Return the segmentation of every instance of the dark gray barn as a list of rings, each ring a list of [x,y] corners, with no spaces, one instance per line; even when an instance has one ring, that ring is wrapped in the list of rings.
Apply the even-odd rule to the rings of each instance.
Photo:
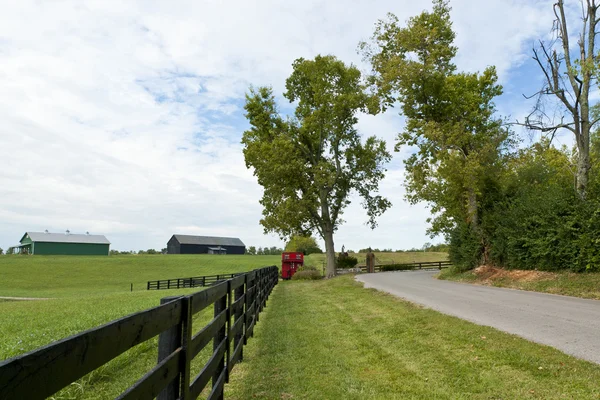
[[[238,238],[216,237],[185,235],[174,234],[167,243],[167,254],[245,254],[246,250],[245,244]]]

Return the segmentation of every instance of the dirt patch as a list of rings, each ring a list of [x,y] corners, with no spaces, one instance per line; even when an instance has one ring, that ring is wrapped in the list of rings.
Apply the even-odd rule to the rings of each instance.
[[[475,269],[474,272],[482,283],[491,283],[496,280],[505,279],[522,282],[529,282],[554,279],[557,275],[555,273],[532,270],[508,270],[484,265]]]

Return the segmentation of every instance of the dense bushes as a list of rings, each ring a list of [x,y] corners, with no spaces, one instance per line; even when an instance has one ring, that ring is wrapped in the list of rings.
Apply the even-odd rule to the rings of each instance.
[[[306,266],[298,269],[294,274],[291,279],[294,280],[318,280],[323,278],[322,274],[314,267]]]
[[[336,263],[336,267],[339,269],[346,269],[353,268],[357,265],[358,261],[359,260],[355,257],[347,255],[343,256],[341,255],[337,258]]]
[[[449,234],[450,249],[449,254],[450,260],[461,269],[470,269],[484,262],[498,266],[517,269],[555,270],[568,269],[578,272],[589,271],[600,271],[600,197],[598,189],[598,179],[593,173],[587,199],[582,199],[576,193],[569,152],[538,143],[530,148],[523,150],[507,161],[504,174],[497,181],[498,192],[489,191],[482,195],[488,202],[480,202],[481,232],[476,233],[465,224],[456,224]]]

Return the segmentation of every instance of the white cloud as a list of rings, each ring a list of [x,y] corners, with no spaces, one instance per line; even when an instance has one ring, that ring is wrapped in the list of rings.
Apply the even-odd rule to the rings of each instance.
[[[429,5],[413,1],[234,1],[76,1],[44,2],[4,0],[0,17],[0,138],[0,247],[14,244],[25,230],[42,230],[105,233],[118,249],[162,248],[174,232],[239,236],[249,245],[280,245],[278,237],[264,236],[258,222],[262,213],[259,200],[262,191],[244,164],[239,141],[244,125],[241,103],[248,85],[272,85],[280,95],[294,59],[329,52],[348,62],[361,63],[356,44],[371,35],[374,22],[391,10],[403,21]],[[497,65],[502,79],[507,79],[511,68],[520,64],[531,39],[548,27],[551,2],[454,0],[452,14],[458,35],[460,69],[481,70],[487,65]],[[395,204],[372,233],[362,225],[365,219],[357,202],[343,216],[347,223],[340,229],[336,242],[350,248],[371,246],[401,248],[423,244],[427,210],[422,206],[411,207],[403,201],[401,154],[396,155],[381,189]],[[361,118],[360,129],[366,134],[376,134],[388,140],[390,148],[403,120],[392,114]]]

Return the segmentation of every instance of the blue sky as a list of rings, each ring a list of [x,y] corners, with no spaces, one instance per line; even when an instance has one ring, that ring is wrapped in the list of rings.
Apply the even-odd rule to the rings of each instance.
[[[107,235],[117,250],[162,248],[173,233],[240,237],[247,245],[270,246],[283,244],[276,235],[264,235],[258,222],[261,216],[260,198],[262,190],[244,164],[240,139],[247,125],[243,115],[243,97],[249,85],[271,85],[280,97],[294,58],[310,58],[318,54],[332,54],[367,69],[356,52],[358,41],[369,38],[376,20],[393,11],[402,21],[430,6],[428,2],[373,0],[240,1],[72,1],[38,3],[34,1],[5,2],[0,17],[0,121],[0,248],[15,244],[25,231],[84,232]],[[533,105],[521,96],[537,91],[542,79],[530,56],[535,39],[548,37],[552,23],[552,1],[486,0],[454,0],[452,14],[459,52],[456,62],[461,70],[478,71],[495,64],[506,93],[496,102],[502,115],[522,119]],[[364,224],[366,218],[356,200],[348,209],[336,238],[336,246],[356,249],[369,246],[395,249],[417,247],[430,240],[425,234],[428,212],[425,205],[411,206],[403,200],[403,152],[395,154],[380,190],[393,202],[393,208],[381,218],[379,228],[371,232]],[[396,133],[402,130],[402,119],[395,110],[379,116],[360,116],[359,132],[386,139],[391,150]],[[558,139],[570,144],[569,136]]]

